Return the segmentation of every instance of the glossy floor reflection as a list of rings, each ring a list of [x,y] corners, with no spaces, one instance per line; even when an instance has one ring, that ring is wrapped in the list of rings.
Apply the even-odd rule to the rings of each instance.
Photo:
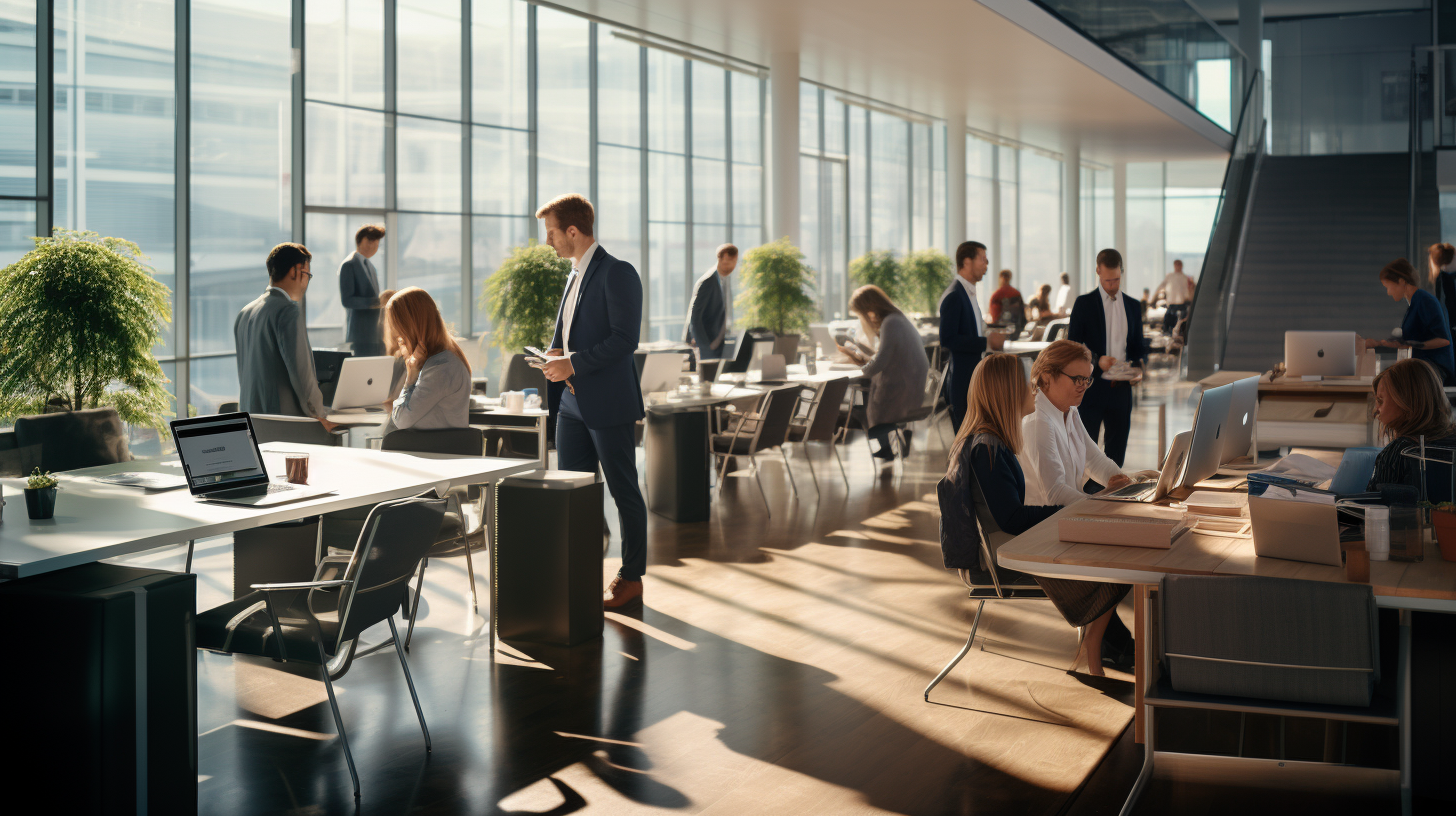
[[[794,499],[781,461],[764,460],[762,475],[771,504],[770,517],[750,476],[730,477],[709,523],[678,525],[653,516],[646,608],[609,616],[602,642],[569,649],[503,642],[492,656],[480,617],[470,609],[463,557],[431,561],[410,661],[435,744],[428,758],[393,650],[359,659],[336,687],[361,780],[360,813],[754,813],[1057,814],[1131,721],[1128,676],[1102,681],[1067,673],[1076,635],[1047,602],[987,608],[975,649],[926,704],[920,691],[963,642],[971,611],[956,580],[941,567],[934,485],[944,470],[945,452],[937,435],[920,429],[905,463],[878,468],[860,438],[841,449],[851,476],[847,489],[822,447],[811,451],[823,494],[815,496],[801,449],[790,456],[801,494]],[[200,812],[208,814],[327,813],[354,811],[348,776],[322,686],[312,669],[266,660],[199,654]],[[199,605],[206,608],[226,600],[231,587],[231,544],[227,538],[198,543]],[[1130,448],[1129,468],[1155,465],[1156,431]],[[1164,398],[1183,411],[1186,389],[1145,398],[1142,415]],[[135,559],[161,568],[181,558],[174,550]]]

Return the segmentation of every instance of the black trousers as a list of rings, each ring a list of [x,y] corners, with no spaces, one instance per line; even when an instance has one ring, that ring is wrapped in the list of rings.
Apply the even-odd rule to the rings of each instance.
[[[556,439],[558,466],[561,470],[595,473],[600,464],[608,488],[618,509],[622,538],[621,549],[623,562],[618,575],[625,580],[640,581],[647,566],[647,509],[639,486],[635,457],[635,422],[594,430],[587,427],[581,416],[575,396],[568,391],[562,394],[557,421]]]
[[[1083,424],[1094,443],[1098,438],[1099,432],[1105,429],[1104,451],[1119,467],[1123,466],[1129,436],[1132,406],[1132,390],[1129,383],[1110,381],[1097,377],[1088,389],[1078,410]]]

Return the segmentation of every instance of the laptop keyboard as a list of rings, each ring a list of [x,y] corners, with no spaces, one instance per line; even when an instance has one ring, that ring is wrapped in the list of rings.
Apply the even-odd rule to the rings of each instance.
[[[288,483],[269,482],[266,493],[271,494],[293,491],[299,489],[295,484]]]
[[[1108,494],[1109,497],[1128,498],[1135,498],[1151,492],[1156,486],[1156,482],[1148,481],[1143,482],[1137,482],[1125,486]]]

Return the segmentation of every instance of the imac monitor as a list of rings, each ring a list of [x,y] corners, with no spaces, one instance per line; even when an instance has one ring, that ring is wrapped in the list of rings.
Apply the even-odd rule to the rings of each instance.
[[[1259,377],[1255,376],[1238,380],[1232,383],[1232,395],[1229,405],[1229,411],[1223,434],[1224,440],[1220,457],[1220,464],[1226,464],[1249,454],[1252,443],[1257,402]]]
[[[1352,331],[1285,331],[1285,353],[1286,377],[1310,376],[1355,376],[1357,368],[1356,333]]]
[[[1190,488],[1216,474],[1221,463],[1224,441],[1224,428],[1227,424],[1234,390],[1233,384],[1203,390],[1195,418],[1186,463],[1179,485]]]
[[[395,358],[391,356],[351,357],[342,361],[331,409],[338,411],[346,409],[380,405],[388,400],[393,379]]]

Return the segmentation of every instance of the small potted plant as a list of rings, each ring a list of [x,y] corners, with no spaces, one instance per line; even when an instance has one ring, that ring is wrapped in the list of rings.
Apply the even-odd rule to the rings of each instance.
[[[31,519],[51,519],[54,513],[59,482],[50,472],[42,473],[37,466],[27,480],[27,485],[24,490],[28,514]]]
[[[1432,522],[1442,558],[1447,561],[1456,562],[1456,504],[1449,502],[1443,502],[1436,504],[1430,505]]]

